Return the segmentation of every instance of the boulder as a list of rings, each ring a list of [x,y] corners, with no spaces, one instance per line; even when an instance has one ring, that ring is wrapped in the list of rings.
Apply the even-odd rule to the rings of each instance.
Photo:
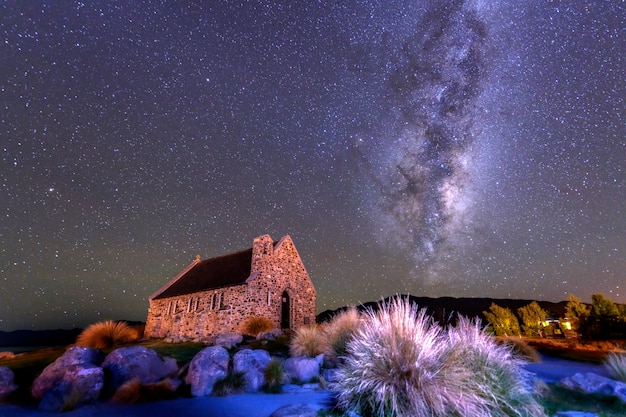
[[[335,368],[331,369],[322,369],[322,376],[326,382],[331,383],[339,382],[338,381],[338,375],[339,369]]]
[[[320,367],[320,363],[316,359],[305,356],[301,356],[299,357],[292,357],[285,360],[284,365],[285,373],[292,379],[298,381],[306,382],[319,377]]]
[[[10,368],[6,367],[0,367],[0,403],[7,399],[9,395],[19,388],[14,383],[14,374]]]
[[[284,334],[284,332],[280,329],[275,328],[267,332],[261,332],[256,336],[256,340],[274,340],[278,337]]]
[[[226,349],[230,349],[243,342],[243,337],[241,334],[231,333],[221,333],[223,334],[218,334],[214,336],[212,341],[215,346],[220,346]]]
[[[558,385],[569,389],[588,394],[599,394],[609,396],[613,396],[619,398],[622,402],[626,403],[626,383],[624,383],[608,378],[592,373],[577,373],[559,381]]]
[[[269,353],[265,350],[259,349],[254,350],[248,349],[243,349],[235,354],[233,360],[233,368],[234,372],[243,372],[245,381],[244,390],[247,392],[257,392],[265,383],[265,377],[264,372],[271,360]]]
[[[179,370],[175,359],[167,357],[162,357],[154,350],[141,346],[131,346],[117,349],[111,352],[105,359],[102,366],[110,375],[109,393],[113,393],[122,385],[128,381],[136,378],[143,384],[154,383],[174,374]]]
[[[89,364],[81,364],[67,366],[63,379],[45,392],[39,405],[39,409],[53,412],[70,410],[81,404],[89,403],[97,400],[104,385],[104,372],[101,367]]]
[[[301,385],[295,384],[286,384],[282,386],[282,393],[304,393],[318,391],[322,389],[319,383],[306,383]]]
[[[571,411],[557,411],[555,415],[555,417],[598,417],[597,414],[589,412]]]
[[[36,399],[42,399],[45,393],[53,387],[59,384],[64,380],[68,382],[81,379],[86,373],[81,373],[81,369],[90,369],[98,367],[102,362],[102,354],[96,349],[85,347],[73,346],[51,364],[46,367],[43,371],[33,382],[31,389],[32,396]],[[90,378],[96,384],[92,387],[86,387],[86,391],[94,391],[102,388],[104,377],[102,373],[102,381]],[[90,371],[86,372],[93,377],[93,373],[99,371]],[[78,374],[82,375],[79,378]]]
[[[230,357],[226,349],[220,346],[211,346],[202,350],[195,355],[190,364],[186,378],[186,382],[191,386],[191,394],[196,397],[201,396],[207,396],[211,394],[215,382],[222,380],[227,376]]]
[[[311,404],[290,404],[281,407],[274,411],[269,417],[314,417],[318,416],[318,412],[321,407]]]

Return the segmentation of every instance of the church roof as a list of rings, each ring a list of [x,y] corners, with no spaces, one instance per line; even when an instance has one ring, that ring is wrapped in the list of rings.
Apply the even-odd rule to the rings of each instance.
[[[220,288],[244,284],[251,275],[252,248],[242,251],[226,255],[205,260],[201,260],[197,259],[169,282],[151,296],[150,299],[159,299],[172,297]]]

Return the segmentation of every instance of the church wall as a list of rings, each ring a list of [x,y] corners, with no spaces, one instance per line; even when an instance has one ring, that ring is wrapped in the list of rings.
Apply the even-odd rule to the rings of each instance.
[[[285,291],[290,295],[290,329],[294,330],[303,325],[315,324],[315,290],[291,239],[287,236],[274,248],[270,237],[266,235],[254,239],[252,261],[252,278],[246,284],[162,299],[151,299],[144,336],[157,338],[204,339],[219,333],[243,333],[246,320],[251,316],[262,316],[271,320],[277,328],[281,328],[281,318],[282,296]]]

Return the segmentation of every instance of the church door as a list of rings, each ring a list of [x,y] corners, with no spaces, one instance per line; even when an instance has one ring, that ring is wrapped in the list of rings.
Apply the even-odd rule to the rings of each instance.
[[[285,291],[284,291],[281,298],[282,299],[281,308],[281,329],[290,329],[290,301],[289,294]]]

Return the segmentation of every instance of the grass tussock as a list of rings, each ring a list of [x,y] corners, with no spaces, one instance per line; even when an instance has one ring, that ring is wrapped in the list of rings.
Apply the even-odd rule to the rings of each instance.
[[[282,392],[282,384],[286,383],[287,377],[283,365],[282,361],[277,359],[273,359],[268,365],[264,372],[265,380],[265,384],[264,391],[270,393],[278,393]]]
[[[615,379],[622,382],[626,382],[626,354],[622,353],[617,353],[613,352],[608,354],[603,364],[611,376]]]
[[[318,326],[303,326],[296,331],[291,340],[289,350],[292,357],[301,356],[305,356],[314,357],[329,350],[325,336]]]
[[[245,384],[245,374],[242,372],[231,372],[224,379],[216,381],[213,387],[212,395],[221,397],[243,392],[243,388]]]
[[[244,326],[244,332],[247,334],[252,335],[256,337],[259,333],[266,332],[270,331],[276,327],[271,320],[266,317],[262,316],[251,316],[245,321]]]
[[[457,326],[448,329],[447,336],[449,355],[445,360],[455,364],[452,368],[460,368],[464,369],[462,384],[465,391],[470,393],[468,401],[460,401],[461,415],[472,416],[494,415],[526,417],[545,416],[545,412],[534,397],[525,377],[525,372],[521,367],[523,360],[514,350],[512,346],[507,344],[501,345],[496,343],[482,328],[479,321],[460,317]]]
[[[523,359],[529,362],[537,363],[541,362],[541,357],[538,351],[521,338],[517,337],[509,337],[501,339],[501,343],[511,346],[514,352]]]
[[[382,305],[379,311],[367,310],[362,325],[347,346],[347,354],[338,374],[338,382],[333,385],[338,394],[338,403],[341,408],[367,417],[378,416],[412,416],[416,417],[455,416],[475,417],[498,416],[534,417],[545,416],[544,411],[531,395],[530,388],[525,385],[520,364],[510,347],[497,345],[476,322],[461,317],[457,326],[445,330],[434,322],[424,309],[420,310],[407,299],[398,297]]]
[[[129,326],[123,321],[118,322],[108,321],[100,322],[90,325],[81,332],[77,338],[76,343],[78,346],[89,347],[97,349],[108,349],[116,345],[128,343],[139,340],[141,337],[137,329]]]
[[[335,315],[330,322],[324,325],[323,330],[327,345],[327,353],[333,358],[338,359],[345,356],[348,343],[359,329],[361,325],[362,321],[361,315],[356,308],[352,307]]]
[[[111,402],[123,404],[133,404],[156,401],[171,398],[175,398],[178,387],[171,379],[165,379],[154,383],[142,384],[139,378],[133,378],[122,385],[118,388],[111,399]]]

